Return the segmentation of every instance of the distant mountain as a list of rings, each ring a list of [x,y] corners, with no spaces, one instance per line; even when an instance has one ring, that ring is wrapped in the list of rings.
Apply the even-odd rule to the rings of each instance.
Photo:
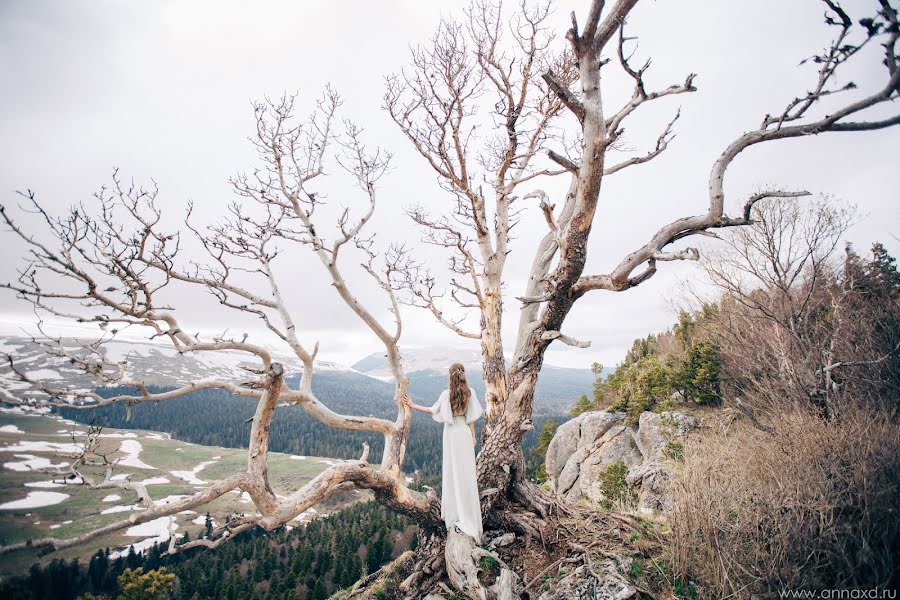
[[[204,352],[180,354],[167,342],[155,342],[136,340],[114,340],[102,346],[101,352],[112,363],[126,363],[126,377],[140,380],[148,385],[170,387],[207,379],[217,379],[234,382],[244,381],[255,376],[243,367],[258,367],[259,363],[249,359],[249,354],[233,351]],[[0,352],[11,355],[17,368],[28,376],[52,385],[69,386],[75,389],[88,389],[96,386],[97,381],[72,365],[68,359],[49,355],[46,348],[26,337],[7,336],[0,339]],[[0,388],[10,391],[27,389],[29,385],[17,379],[4,359],[0,369]],[[273,351],[273,358],[284,365],[288,377],[298,377],[303,372],[295,356]],[[326,361],[316,361],[316,375],[339,373],[353,374],[349,367]],[[67,351],[83,356],[85,353],[75,339],[62,339]],[[357,377],[372,378],[356,372]]]
[[[248,360],[246,353],[232,352],[211,352],[180,355],[169,344],[116,340],[103,347],[104,355],[113,362],[127,361],[126,376],[143,382],[156,389],[168,389],[195,381],[214,379],[236,382],[244,381],[257,377],[242,367],[259,365]],[[314,384],[314,390],[333,410],[355,414],[370,414],[393,417],[396,413],[392,402],[393,386],[387,382],[356,371],[348,367],[325,361],[316,361]],[[0,351],[12,356],[17,369],[32,378],[54,387],[65,387],[75,390],[98,389],[97,380],[74,367],[67,359],[49,355],[45,348],[25,337],[6,337],[0,340]],[[18,379],[4,359],[0,365],[0,390],[19,397],[35,397],[40,395],[29,391],[30,385]],[[296,386],[302,372],[295,357],[275,352],[272,357],[285,365],[288,385]],[[74,340],[63,340],[67,350],[75,352],[79,348]]]
[[[243,352],[220,352],[179,355],[170,345],[158,342],[116,340],[106,345],[103,351],[112,362],[127,362],[126,375],[158,388],[169,388],[204,379],[219,379],[236,382],[255,377],[242,367],[254,365]],[[392,400],[393,384],[384,355],[372,354],[349,367],[325,361],[316,361],[314,389],[325,396],[331,408],[343,412],[391,416],[395,414]],[[483,402],[484,387],[481,375],[481,356],[477,351],[438,347],[403,350],[403,363],[410,380],[410,394],[419,403],[431,403],[447,385],[447,367],[454,362],[461,362],[466,366],[471,384]],[[0,340],[0,351],[10,354],[19,370],[50,385],[75,389],[91,389],[97,386],[97,381],[75,368],[67,359],[48,355],[46,350],[29,338],[8,336]],[[588,369],[576,369],[544,365],[536,389],[535,414],[554,415],[565,414],[581,394],[590,393],[594,374]],[[28,385],[17,378],[3,360],[0,366],[0,390],[19,396],[34,396]],[[275,351],[274,358],[286,365],[288,385],[295,385],[302,372],[295,357]],[[79,348],[74,340],[63,340],[68,350],[74,351]]]
[[[481,354],[477,351],[443,347],[427,347],[402,350],[402,362],[410,381],[410,391],[412,395],[434,400],[447,386],[447,369],[451,363],[460,362],[465,366],[470,384],[482,400],[485,390],[481,372]],[[591,392],[594,376],[592,370],[543,365],[535,392],[535,414],[554,415],[567,413],[579,396]],[[387,360],[383,354],[375,353],[364,358],[352,365],[352,370],[381,379],[390,378]]]

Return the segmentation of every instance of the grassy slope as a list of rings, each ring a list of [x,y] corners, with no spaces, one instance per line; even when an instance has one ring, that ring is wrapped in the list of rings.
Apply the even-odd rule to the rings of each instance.
[[[131,511],[100,515],[103,509],[118,505],[134,504],[137,496],[131,491],[115,489],[92,491],[83,486],[70,485],[63,488],[24,488],[26,482],[50,480],[52,476],[45,473],[17,472],[4,467],[0,471],[0,504],[24,498],[30,491],[62,492],[71,496],[54,506],[0,511],[0,542],[11,543],[49,536],[63,538],[74,536],[128,516]],[[109,430],[103,433],[135,433],[143,448],[139,460],[155,468],[151,470],[117,466],[115,473],[133,473],[136,480],[166,476],[171,483],[147,486],[152,498],[158,499],[177,494],[190,494],[204,487],[190,484],[171,474],[172,470],[192,471],[199,463],[212,460],[214,455],[222,457],[195,475],[203,481],[212,481],[240,471],[246,464],[246,450],[208,446],[200,446],[174,440],[149,438],[150,432],[139,430]],[[0,413],[0,425],[16,425],[25,434],[0,432],[0,463],[24,460],[2,449],[25,440],[71,444],[72,438],[61,429],[83,431],[85,427],[65,422],[54,416],[24,416]],[[0,559],[0,575],[22,574],[35,561],[47,562],[55,558],[88,557],[102,547],[119,547],[139,541],[141,537],[126,537],[123,530],[68,549],[39,558],[36,552],[19,552]],[[270,453],[269,458],[270,483],[277,494],[289,494],[321,472],[327,465],[313,457],[298,461],[285,454]],[[215,521],[221,521],[229,512],[253,510],[253,504],[241,501],[237,494],[231,493],[198,510],[202,515],[208,510]],[[198,515],[177,515],[178,533],[190,532],[191,539],[195,539],[204,526],[191,523]],[[52,453],[28,451],[22,453],[47,458],[56,464],[67,460]],[[100,451],[116,449],[122,439],[106,438]],[[121,495],[121,501],[101,502],[102,498],[111,494]]]

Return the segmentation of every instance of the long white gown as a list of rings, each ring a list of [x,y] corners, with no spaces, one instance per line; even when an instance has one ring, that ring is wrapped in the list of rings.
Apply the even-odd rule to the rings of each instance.
[[[444,424],[443,437],[442,516],[448,529],[455,524],[465,533],[475,539],[476,543],[480,544],[482,532],[482,519],[475,464],[475,452],[469,425],[484,413],[472,388],[466,415],[452,416],[449,398],[449,390],[445,390],[431,409],[433,419]]]

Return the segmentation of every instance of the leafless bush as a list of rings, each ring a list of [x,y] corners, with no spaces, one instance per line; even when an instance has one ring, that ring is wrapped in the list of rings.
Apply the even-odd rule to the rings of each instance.
[[[740,426],[738,431],[711,434],[711,439],[696,439],[686,448],[684,467],[674,478],[672,507],[668,516],[672,527],[672,550],[675,576],[696,581],[709,597],[775,597],[782,589],[812,589],[869,588],[888,585],[895,575],[900,545],[900,520],[896,518],[897,499],[900,495],[900,432],[894,415],[873,409],[851,408],[839,419],[827,421],[808,410],[793,410],[776,421],[771,432]]]
[[[900,282],[892,258],[876,243],[871,261],[862,258],[849,248],[841,259],[836,251],[854,218],[854,209],[822,200],[785,199],[778,202],[760,202],[752,208],[752,225],[723,235],[724,248],[703,258],[703,267],[710,282],[721,295],[705,326],[720,350],[726,397],[763,424],[788,407],[814,407],[823,417],[832,418],[853,403],[894,404],[900,382],[897,373],[900,368]]]

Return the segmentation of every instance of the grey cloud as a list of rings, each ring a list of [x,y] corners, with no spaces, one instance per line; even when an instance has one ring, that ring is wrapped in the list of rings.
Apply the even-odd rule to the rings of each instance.
[[[381,110],[382,78],[406,64],[409,43],[426,40],[441,14],[460,14],[462,2],[216,2],[4,1],[0,15],[0,64],[5,78],[0,106],[0,194],[5,204],[16,202],[11,191],[31,186],[53,210],[84,199],[107,180],[114,164],[139,181],[159,180],[170,226],[177,229],[187,199],[196,201],[200,220],[212,221],[232,198],[226,179],[238,171],[252,169],[254,157],[246,138],[252,131],[250,99],[300,89],[303,113],[329,80],[346,97],[345,114],[366,126],[368,140],[395,152],[394,169],[383,182],[374,229],[383,243],[402,240],[416,247],[418,256],[439,270],[445,259],[438,251],[423,246],[401,209],[419,202],[440,210],[447,200],[430,173]],[[729,141],[805,89],[811,70],[797,63],[828,41],[818,1],[708,2],[694,1],[640,3],[627,27],[640,37],[639,55],[655,58],[649,77],[654,86],[666,86],[695,71],[700,92],[667,101],[629,124],[628,141],[637,153],[650,144],[678,106],[683,107],[675,141],[659,160],[606,181],[591,243],[588,271],[606,271],[662,224],[682,214],[705,211],[708,168]],[[898,211],[894,181],[897,132],[883,131],[786,142],[742,155],[726,183],[732,210],[759,185],[774,183],[828,193],[860,205],[866,217],[850,234],[861,248],[879,238],[897,253]],[[615,364],[633,339],[672,322],[666,299],[677,278],[695,273],[690,265],[664,265],[664,272],[640,288],[624,294],[594,293],[579,304],[566,325],[569,334],[594,341],[590,351],[553,350],[550,361]],[[346,359],[377,349],[354,315],[338,302],[314,258],[293,254],[278,264],[306,340],[333,339],[322,351]],[[535,243],[546,227],[537,211],[528,212],[519,226],[507,276],[507,347],[511,349],[518,312],[514,296],[521,290]],[[404,341],[412,346],[456,341],[420,311],[407,310]],[[222,326],[222,320],[205,300],[180,305],[181,318],[203,330]],[[360,297],[389,321],[386,302],[360,269],[347,276]],[[356,206],[359,198],[333,167],[334,177],[321,185],[334,205]],[[851,75],[861,87],[875,80],[881,68],[876,57]],[[560,32],[566,30],[569,10],[584,11],[583,3],[560,2],[554,15]],[[27,307],[0,294],[0,312],[28,317]],[[22,246],[4,232],[0,240],[5,256],[21,255]],[[0,263],[0,279],[14,278],[13,261]],[[546,191],[559,196],[566,181],[547,182]],[[237,318],[225,317],[231,327],[253,327]],[[624,80],[616,83],[618,96],[630,93]],[[187,292],[174,290],[175,301]]]

